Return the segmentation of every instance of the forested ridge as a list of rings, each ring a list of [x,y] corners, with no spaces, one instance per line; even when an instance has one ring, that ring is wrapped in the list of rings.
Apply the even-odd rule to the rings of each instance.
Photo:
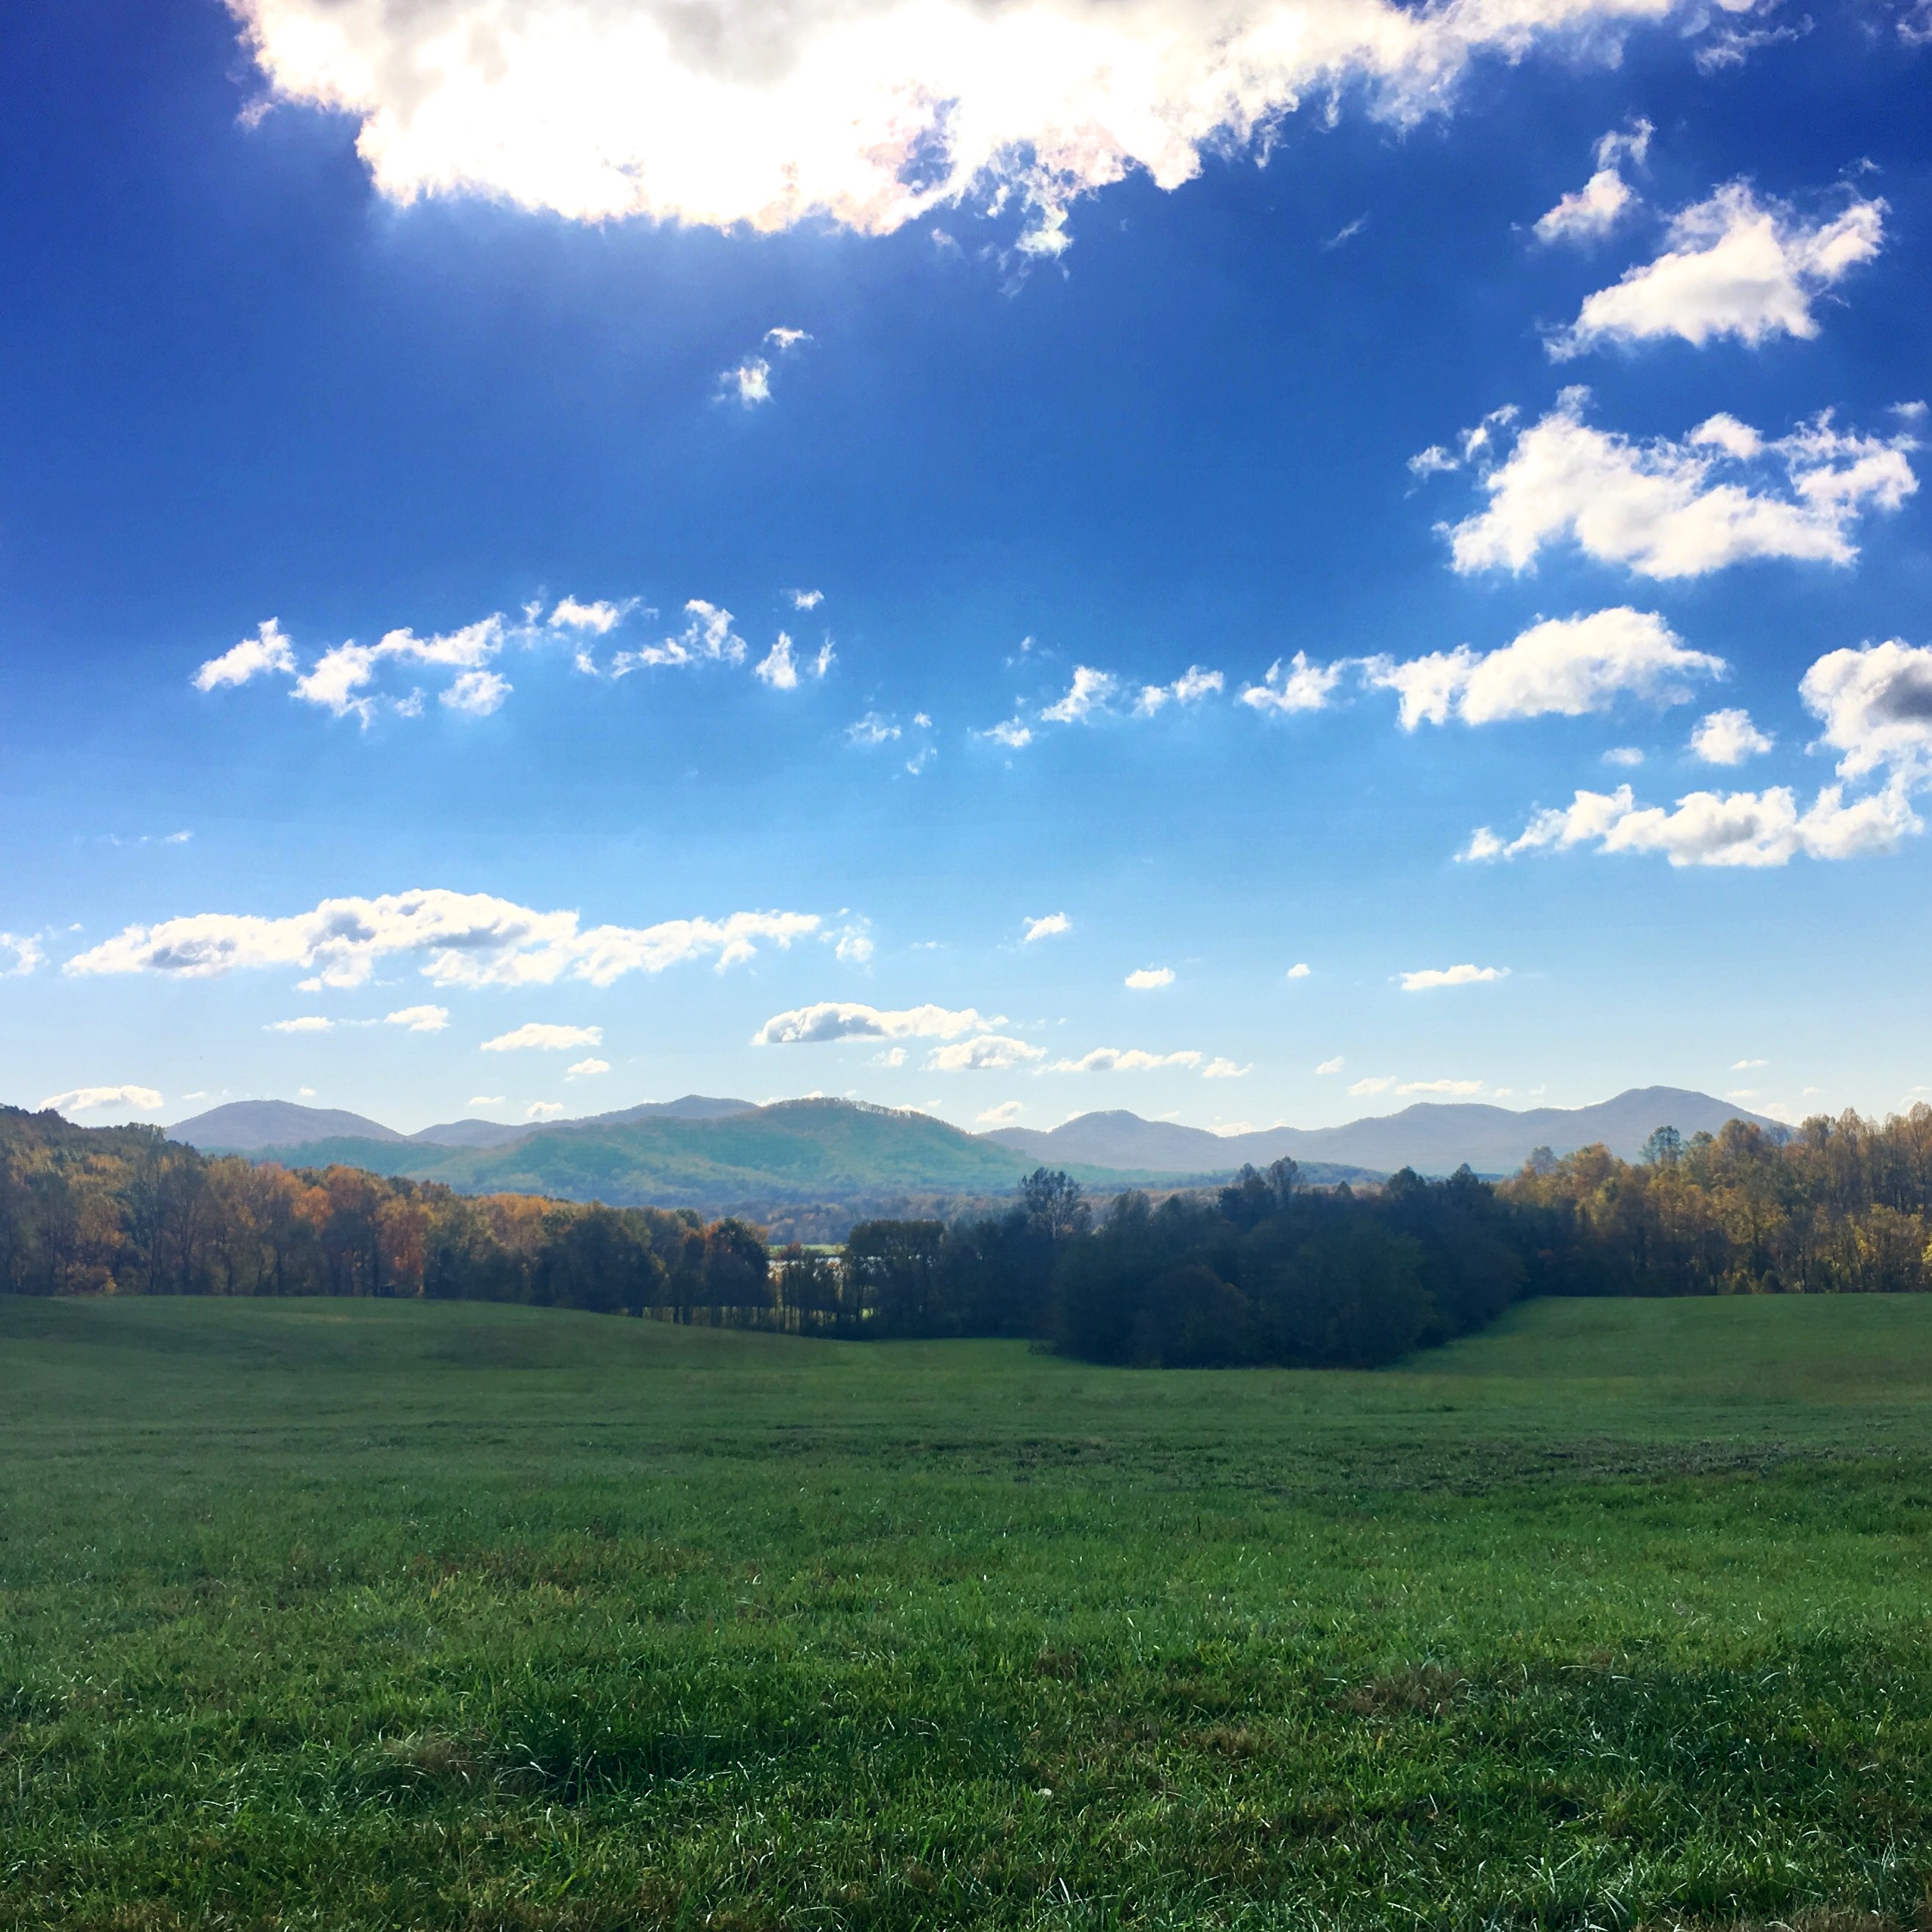
[[[0,1109],[0,1292],[20,1294],[343,1294],[503,1300],[862,1338],[983,1336],[1028,1338],[1095,1361],[1167,1365],[1263,1363],[1370,1366],[1480,1327],[1525,1295],[1925,1292],[1932,1281],[1932,1107],[1878,1123],[1849,1114],[1780,1133],[1735,1120],[1716,1136],[1659,1129],[1638,1162],[1591,1147],[1558,1159],[1542,1151],[1500,1184],[1461,1172],[1434,1182],[1403,1169],[1378,1189],[1310,1188],[1291,1160],[1216,1190],[1117,1194],[1097,1216],[1078,1181],[1041,1168],[1000,1212],[860,1223],[838,1255],[790,1246],[773,1256],[761,1228],[686,1209],[616,1208],[518,1194],[475,1195],[340,1165],[308,1169],[199,1154],[152,1128],[80,1129],[52,1114]]]

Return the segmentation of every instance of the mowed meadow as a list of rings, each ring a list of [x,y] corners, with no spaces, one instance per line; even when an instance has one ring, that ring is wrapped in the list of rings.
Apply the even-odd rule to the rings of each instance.
[[[170,1932],[175,1928],[1623,1927],[1690,1924],[1923,1924],[1932,1848],[1932,1297],[1534,1302],[1481,1335],[1378,1372],[1102,1370],[1000,1342],[841,1344],[480,1304],[130,1299],[0,1301],[0,1924]]]

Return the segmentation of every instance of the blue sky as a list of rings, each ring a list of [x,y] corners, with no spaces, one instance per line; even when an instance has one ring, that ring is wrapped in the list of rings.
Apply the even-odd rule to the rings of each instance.
[[[1777,1113],[1896,1107],[1932,1088],[1924,974],[1932,781],[1932,534],[1927,499],[1932,20],[1922,6],[1714,10],[1598,0],[1402,14],[1372,0],[965,8],[940,0],[724,13],[568,4],[172,4],[10,8],[0,32],[0,1053],[11,1102],[170,1120],[229,1097],[304,1097],[394,1123],[590,1112],[694,1090],[762,1099],[817,1090],[1028,1126],[1115,1106],[1206,1125],[1321,1124],[1432,1096],[1574,1106],[1652,1081],[1702,1088]]]

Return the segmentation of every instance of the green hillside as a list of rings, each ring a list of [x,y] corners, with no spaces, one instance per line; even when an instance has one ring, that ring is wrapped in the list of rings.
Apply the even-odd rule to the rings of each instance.
[[[928,1117],[836,1100],[799,1100],[709,1121],[661,1118],[617,1124],[550,1130],[503,1149],[459,1149],[358,1140],[328,1141],[272,1152],[269,1156],[310,1166],[336,1160],[382,1173],[442,1181],[465,1192],[515,1191],[624,1204],[712,1207],[742,1202],[805,1201],[840,1196],[895,1194],[986,1195],[1010,1192],[1037,1161]],[[1084,1178],[1100,1178],[1103,1170],[1082,1170]]]

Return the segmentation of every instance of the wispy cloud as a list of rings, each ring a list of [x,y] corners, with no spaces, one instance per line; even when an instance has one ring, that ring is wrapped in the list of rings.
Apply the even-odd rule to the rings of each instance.
[[[1010,1036],[983,1034],[934,1048],[928,1054],[925,1064],[928,1070],[944,1072],[1010,1070],[1044,1059],[1046,1049]]]
[[[121,1109],[136,1115],[152,1113],[163,1106],[163,1097],[159,1091],[140,1084],[77,1088],[50,1096],[40,1102],[40,1111],[51,1111],[65,1115]]]
[[[1498,981],[1508,976],[1508,969],[1492,966],[1478,967],[1468,962],[1442,969],[1424,969],[1403,972],[1399,976],[1402,991],[1412,992]]]
[[[1058,1072],[1118,1072],[1150,1071],[1169,1067],[1198,1067],[1205,1057],[1196,1050],[1183,1050],[1162,1054],[1143,1050],[1100,1047],[1076,1058],[1066,1058],[1054,1062],[1048,1070]]]
[[[600,1027],[531,1022],[482,1042],[482,1052],[558,1051],[601,1045],[603,1031]]]
[[[1071,922],[1064,912],[1057,912],[1043,916],[1024,920],[1022,944],[1030,944],[1044,938],[1066,934],[1071,930]]]
[[[384,1024],[403,1027],[412,1032],[431,1034],[447,1029],[449,1019],[448,1009],[439,1005],[421,1004],[394,1010],[384,1016]]]
[[[752,1045],[765,1046],[822,1043],[848,1039],[956,1038],[964,1034],[981,1032],[1001,1024],[1002,1016],[983,1016],[975,1009],[950,1010],[934,1005],[886,1010],[861,1003],[827,1001],[776,1014],[752,1037]]]
[[[1129,988],[1136,990],[1153,990],[1165,988],[1174,983],[1176,976],[1172,968],[1162,966],[1136,969],[1126,976],[1124,984]]]

